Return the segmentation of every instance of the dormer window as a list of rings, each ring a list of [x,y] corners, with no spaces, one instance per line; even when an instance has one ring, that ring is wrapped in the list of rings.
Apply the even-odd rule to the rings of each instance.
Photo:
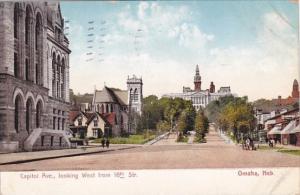
[[[82,126],[82,116],[79,116],[78,119],[78,126]]]
[[[97,127],[98,125],[98,117],[95,117],[94,122],[94,127]]]

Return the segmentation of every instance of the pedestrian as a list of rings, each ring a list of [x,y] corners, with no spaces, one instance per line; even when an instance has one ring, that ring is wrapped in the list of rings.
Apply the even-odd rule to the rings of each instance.
[[[109,148],[109,139],[107,139],[106,142],[106,147]]]
[[[104,149],[105,145],[105,141],[104,137],[101,141],[102,146]]]

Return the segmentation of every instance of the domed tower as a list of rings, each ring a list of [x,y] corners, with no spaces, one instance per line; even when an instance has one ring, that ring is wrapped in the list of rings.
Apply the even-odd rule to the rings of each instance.
[[[295,79],[293,83],[292,97],[295,98],[299,98],[299,88],[298,81]]]
[[[196,69],[196,73],[194,77],[194,90],[197,91],[201,91],[201,77],[199,73],[199,68],[197,64]]]

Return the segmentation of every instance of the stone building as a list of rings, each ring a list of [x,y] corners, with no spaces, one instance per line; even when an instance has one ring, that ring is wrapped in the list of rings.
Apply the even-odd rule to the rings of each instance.
[[[209,89],[203,90],[201,88],[201,83],[202,83],[198,65],[197,64],[194,79],[194,90],[193,90],[189,87],[183,87],[183,92],[181,93],[175,93],[165,94],[161,97],[177,98],[181,98],[185,100],[191,100],[195,109],[198,110],[202,107],[203,108],[204,107],[212,101],[216,100],[223,96],[226,96],[233,95],[231,92],[230,86],[226,87],[220,87],[220,88],[216,93],[215,88],[215,86],[213,82],[210,83],[210,85]]]
[[[29,1],[15,2],[0,2],[0,151],[6,151],[8,152],[19,151],[45,150],[50,149],[69,148],[70,144],[65,131],[68,126],[69,98],[69,55],[71,51],[68,49],[69,42],[64,33],[64,21],[61,14],[60,6],[58,2],[27,2]]]
[[[134,126],[130,120],[133,117],[129,117],[135,113],[141,114],[142,110],[142,102],[143,96],[142,87],[143,83],[142,82],[142,78],[137,78],[134,74],[132,78],[128,77],[127,82],[127,90],[122,90],[113,88],[105,87],[101,90],[95,90],[93,99],[92,104],[92,109],[94,112],[98,112],[104,116],[110,123],[112,127],[112,135],[118,135],[123,132],[134,133],[135,131]]]

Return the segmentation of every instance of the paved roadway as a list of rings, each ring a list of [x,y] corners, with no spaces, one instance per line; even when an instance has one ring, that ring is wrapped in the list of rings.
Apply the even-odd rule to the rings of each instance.
[[[104,170],[113,169],[155,169],[200,168],[232,168],[255,167],[299,167],[300,163],[300,157],[288,154],[285,154],[274,151],[243,151],[240,147],[230,144],[225,143],[214,130],[211,130],[207,137],[207,143],[201,144],[197,144],[175,143],[176,135],[172,134],[168,137],[158,142],[153,145],[140,147],[132,149],[80,156],[38,161],[33,162],[0,166],[0,171],[35,170],[77,170],[100,169]]]

